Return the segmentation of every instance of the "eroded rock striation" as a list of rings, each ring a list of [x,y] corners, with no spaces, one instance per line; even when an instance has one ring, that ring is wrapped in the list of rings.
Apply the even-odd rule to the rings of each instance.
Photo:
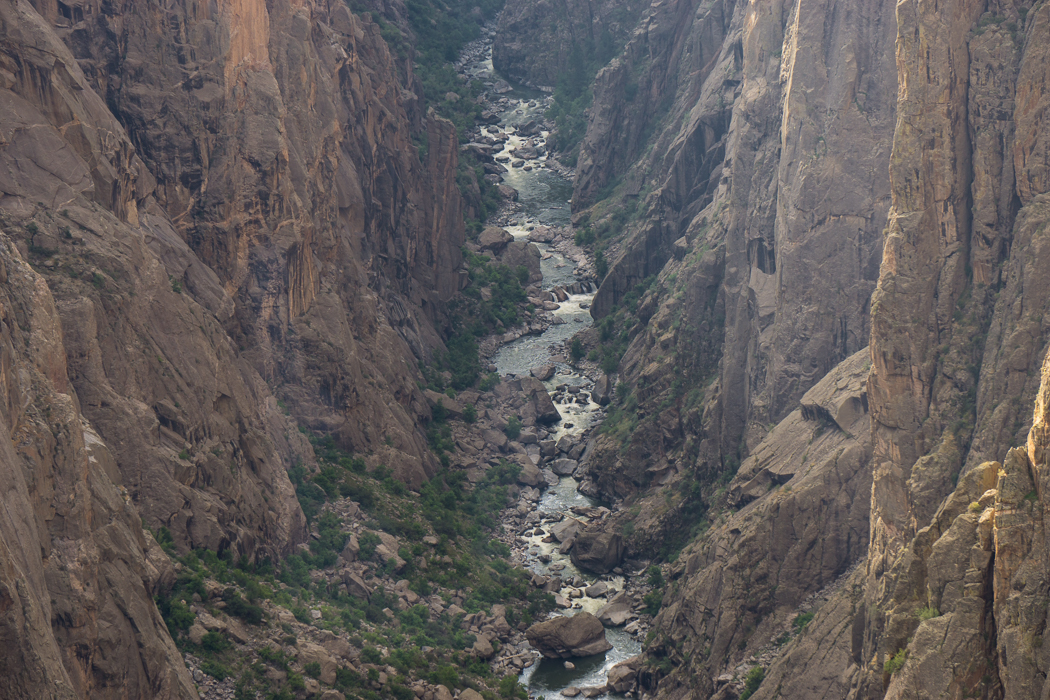
[[[193,685],[152,599],[174,580],[169,562],[143,525],[170,536],[177,551],[202,548],[250,558],[282,558],[306,539],[306,523],[286,469],[314,464],[312,448],[296,424],[333,435],[346,447],[387,463],[401,480],[417,485],[437,467],[421,426],[431,409],[418,385],[418,363],[439,348],[446,301],[460,288],[461,199],[455,178],[458,156],[455,128],[422,109],[411,74],[402,79],[376,24],[329,3],[119,4],[0,1],[0,255],[3,265],[3,463],[7,519],[0,527],[3,548],[5,697],[196,697]]]
[[[575,182],[574,222],[611,237],[599,244],[610,267],[592,306],[598,325],[591,347],[611,347],[627,322],[626,349],[617,367],[621,390],[583,469],[597,494],[635,504],[635,515],[612,518],[615,528],[633,523],[626,555],[646,558],[687,527],[701,533],[669,569],[676,581],[663,603],[640,682],[659,697],[731,698],[742,694],[748,669],[762,665],[767,675],[751,698],[1032,697],[1045,692],[1041,642],[1045,613],[1028,611],[1026,591],[1041,590],[1043,555],[1036,534],[1042,514],[1040,431],[1047,338],[1042,232],[1048,219],[1044,114],[1049,9],[1040,3],[809,2],[660,2],[647,8],[623,51],[598,74]]]

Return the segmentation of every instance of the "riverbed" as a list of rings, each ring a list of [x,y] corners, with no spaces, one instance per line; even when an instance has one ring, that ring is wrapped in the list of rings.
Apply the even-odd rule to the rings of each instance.
[[[511,88],[500,108],[500,123],[485,128],[485,133],[506,140],[494,158],[508,166],[502,182],[518,191],[517,207],[487,224],[502,226],[518,240],[527,240],[531,231],[538,227],[568,227],[570,218],[571,179],[544,154],[524,162],[514,154],[523,147],[545,148],[548,131],[521,135],[518,126],[541,121],[549,100],[540,93]],[[501,376],[523,376],[547,364],[555,367],[554,375],[544,383],[554,398],[563,419],[551,429],[555,441],[566,435],[582,438],[602,418],[602,408],[590,398],[593,381],[567,363],[563,356],[566,340],[593,324],[589,310],[594,291],[569,295],[553,313],[557,321],[540,335],[526,335],[500,347],[491,360]],[[543,542],[547,538],[530,525],[520,535],[519,542],[524,545],[524,565],[538,575],[559,574],[566,583],[558,595],[569,607],[553,614],[573,615],[581,611],[595,613],[627,584],[623,574],[598,577],[576,569],[568,555],[559,553],[557,543]],[[614,648],[602,655],[571,659],[571,666],[560,660],[543,659],[522,670],[521,681],[533,696],[551,696],[572,687],[578,688],[604,686],[609,668],[641,652],[640,640],[619,627],[606,629],[607,638]],[[587,518],[571,510],[601,505],[578,492],[576,480],[566,475],[545,491],[536,509],[544,528],[568,515],[586,522]],[[542,289],[571,288],[579,281],[576,263],[550,245],[538,241],[541,253]],[[464,63],[460,71],[468,77],[497,84],[491,61],[491,40],[482,48],[474,47],[474,60]],[[569,597],[601,579],[612,591],[606,597]],[[566,386],[580,388],[575,394],[557,390]]]

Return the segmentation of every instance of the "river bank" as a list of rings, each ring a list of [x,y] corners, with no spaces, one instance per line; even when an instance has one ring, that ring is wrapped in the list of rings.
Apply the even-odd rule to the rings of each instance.
[[[557,162],[545,149],[551,126],[543,117],[551,98],[515,89],[493,72],[491,60],[491,31],[481,39],[468,47],[456,68],[466,80],[480,80],[487,87],[485,110],[489,123],[479,126],[467,147],[484,160],[487,178],[512,197],[485,225],[503,229],[517,242],[528,242],[539,250],[542,280],[530,288],[530,301],[545,313],[539,320],[482,341],[481,354],[504,381],[525,377],[539,379],[561,417],[549,427],[531,426],[519,437],[531,465],[540,470],[541,479],[521,490],[519,503],[503,512],[504,538],[518,563],[533,574],[533,584],[554,594],[559,616],[586,612],[597,615],[607,625],[606,636],[613,649],[601,655],[572,660],[541,659],[536,652],[515,653],[505,662],[495,661],[495,672],[517,671],[530,696],[552,695],[596,697],[617,690],[608,687],[610,669],[640,653],[649,620],[641,612],[644,595],[650,590],[643,579],[647,562],[625,562],[600,575],[584,570],[571,557],[575,538],[585,530],[597,531],[611,510],[580,491],[592,431],[600,424],[609,392],[608,383],[596,391],[597,375],[591,376],[567,362],[567,347],[573,336],[592,325],[589,309],[597,285],[593,261],[574,241],[569,216],[572,170]]]

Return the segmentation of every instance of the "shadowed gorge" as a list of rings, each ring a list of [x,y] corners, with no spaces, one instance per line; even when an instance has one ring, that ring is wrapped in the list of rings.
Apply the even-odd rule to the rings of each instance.
[[[0,462],[5,490],[0,528],[0,697],[384,700],[522,700],[557,697],[722,700],[1043,697],[1047,686],[1046,426],[1050,371],[1047,98],[1050,5],[1032,0],[446,0],[0,1]]]

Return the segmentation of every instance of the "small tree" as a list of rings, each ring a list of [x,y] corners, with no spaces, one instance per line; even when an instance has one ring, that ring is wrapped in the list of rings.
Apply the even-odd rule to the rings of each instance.
[[[508,421],[504,431],[508,438],[515,441],[520,435],[522,424],[521,420],[516,416],[512,416]]]
[[[572,363],[577,364],[585,355],[581,340],[578,338],[574,338],[571,344],[570,352]]]

